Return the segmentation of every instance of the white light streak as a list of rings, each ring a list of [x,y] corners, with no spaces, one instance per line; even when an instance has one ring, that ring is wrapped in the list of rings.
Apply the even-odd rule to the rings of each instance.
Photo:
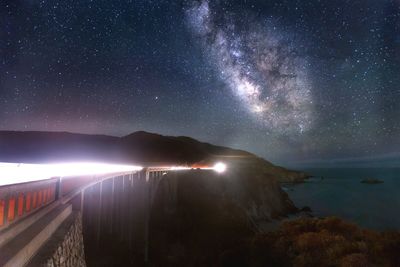
[[[175,171],[180,170],[189,170],[193,168],[189,167],[185,167],[177,166],[174,166],[170,167],[166,167],[167,169]]]
[[[216,172],[221,173],[225,172],[227,167],[226,164],[219,162],[215,164],[213,168]]]
[[[49,179],[55,177],[75,177],[91,175],[101,175],[113,173],[119,173],[140,171],[144,168],[140,166],[99,163],[87,162],[80,162],[76,163],[41,164],[9,163],[0,163],[0,186],[36,181]],[[167,171],[173,171],[190,170],[194,168],[186,166],[165,166],[163,167],[151,167],[148,169],[155,169],[159,168],[163,170],[163,175],[165,175]],[[226,171],[226,164],[218,162],[212,167],[205,167],[195,168],[196,169],[209,170],[213,170],[219,173]]]
[[[103,174],[135,171],[139,171],[144,168],[140,166],[123,165],[99,163],[82,162],[80,163],[70,163],[48,164],[34,164],[12,163],[0,163],[0,186],[3,185],[13,184],[48,179],[54,177],[81,176],[90,175],[99,175]]]

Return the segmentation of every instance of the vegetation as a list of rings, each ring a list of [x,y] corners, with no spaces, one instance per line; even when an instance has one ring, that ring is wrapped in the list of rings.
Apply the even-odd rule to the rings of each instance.
[[[299,267],[326,266],[360,267],[375,266],[400,266],[400,232],[383,232],[383,233],[362,229],[355,225],[334,217],[329,217],[324,219],[308,218],[304,218],[286,222],[276,231],[264,234],[258,234],[245,243],[243,247],[223,253],[220,260],[220,266],[295,266]]]

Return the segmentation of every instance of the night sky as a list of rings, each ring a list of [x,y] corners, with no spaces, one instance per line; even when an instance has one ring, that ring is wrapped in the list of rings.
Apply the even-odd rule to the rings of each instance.
[[[220,1],[114,0],[74,1],[2,0],[0,4],[0,130],[24,130],[63,131],[104,134],[122,136],[138,130],[142,130],[171,135],[186,135],[205,141],[247,150],[280,164],[325,160],[368,158],[384,159],[399,155],[400,149],[400,0],[340,0]]]

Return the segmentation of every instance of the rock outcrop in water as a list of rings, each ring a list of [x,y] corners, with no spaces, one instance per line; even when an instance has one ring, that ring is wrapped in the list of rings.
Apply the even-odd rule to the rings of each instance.
[[[368,178],[361,180],[361,183],[370,184],[376,184],[385,183],[383,182],[385,181],[374,178]]]

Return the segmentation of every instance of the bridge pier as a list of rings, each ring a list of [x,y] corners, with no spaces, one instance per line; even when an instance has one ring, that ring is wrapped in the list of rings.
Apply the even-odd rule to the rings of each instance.
[[[112,178],[111,191],[111,202],[110,204],[111,208],[110,225],[110,230],[111,236],[113,233],[113,228],[115,212],[114,206],[114,202],[115,196],[114,197],[115,191],[115,177]]]
[[[133,192],[133,188],[134,184],[133,183],[135,174],[130,174],[129,181],[128,192],[128,227],[128,236],[129,250],[132,251],[133,243],[132,245],[133,239],[133,203],[134,199]]]
[[[101,225],[102,215],[102,194],[103,184],[102,180],[99,184],[99,195],[98,202],[99,204],[97,218],[97,230],[96,237],[97,247],[99,247],[100,243],[100,235],[101,229],[102,223]]]
[[[149,183],[150,183],[150,173],[146,168],[145,173],[146,180],[145,187],[145,207],[146,205],[145,212],[145,233],[144,240],[145,238],[144,251],[144,261],[147,265],[148,261],[149,251],[149,232],[150,212],[150,201],[151,195]]]
[[[84,209],[84,204],[85,190],[82,190],[81,194],[80,203],[80,210],[83,215]]]

